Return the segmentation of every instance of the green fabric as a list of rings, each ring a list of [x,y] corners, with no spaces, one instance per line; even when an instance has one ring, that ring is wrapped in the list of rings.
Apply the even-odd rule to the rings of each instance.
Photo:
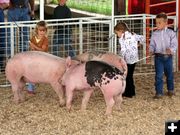
[[[125,1],[126,5],[126,15],[128,15],[128,0]]]
[[[50,3],[57,4],[58,4],[58,0],[52,0],[52,2]]]

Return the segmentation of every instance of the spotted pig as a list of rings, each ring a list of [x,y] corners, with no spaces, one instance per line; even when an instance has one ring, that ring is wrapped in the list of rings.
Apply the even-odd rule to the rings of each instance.
[[[98,61],[87,61],[89,62],[73,65],[71,65],[71,59],[68,57],[66,61],[67,65],[66,71],[63,76],[62,79],[62,85],[65,86],[66,92],[66,106],[69,111],[71,108],[71,104],[74,90],[81,90],[84,92],[84,96],[82,100],[81,110],[85,110],[90,97],[93,91],[94,86],[95,87],[99,87],[102,92],[103,93],[107,108],[106,109],[106,113],[104,114],[108,115],[111,114],[115,101],[119,104],[119,108],[122,101],[122,95],[125,89],[126,82],[125,81],[124,77],[124,73],[119,70],[119,69],[104,62]]]

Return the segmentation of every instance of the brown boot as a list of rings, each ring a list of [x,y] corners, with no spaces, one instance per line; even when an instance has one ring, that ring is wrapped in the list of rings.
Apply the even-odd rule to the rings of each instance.
[[[167,96],[171,97],[175,95],[174,91],[168,91],[167,94]]]

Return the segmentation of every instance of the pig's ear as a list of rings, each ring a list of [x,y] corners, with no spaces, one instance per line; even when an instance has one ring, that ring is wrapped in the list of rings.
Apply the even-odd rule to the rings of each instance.
[[[66,59],[66,68],[69,68],[71,65],[71,57],[69,55]]]

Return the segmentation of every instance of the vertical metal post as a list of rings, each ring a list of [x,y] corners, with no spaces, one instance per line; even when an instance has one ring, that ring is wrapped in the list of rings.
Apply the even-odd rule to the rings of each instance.
[[[146,37],[146,14],[144,14],[143,17],[143,36]],[[143,58],[146,57],[146,45],[144,46],[143,44]],[[146,59],[142,62],[145,63],[146,63]]]
[[[40,4],[40,20],[44,20],[44,0],[39,0]]]
[[[11,43],[10,47],[12,47],[7,49],[10,49],[11,55],[12,58],[14,55],[14,46],[15,48],[14,44],[15,46],[14,38],[15,40],[14,34],[14,30],[13,23],[11,23],[10,32],[10,38],[11,42],[9,43]]]
[[[178,38],[178,46],[179,44],[178,49],[178,58],[177,56],[178,62],[178,70],[180,70],[180,57],[179,59],[180,55],[180,31],[179,30],[180,26],[179,21],[180,23],[179,19],[180,21],[180,16],[179,12],[180,4],[179,0],[176,0],[176,16],[177,20],[176,18],[177,22],[177,24],[178,36],[177,34]]]
[[[113,52],[113,43],[114,37],[110,38],[112,39],[109,39],[109,50],[107,51],[112,52]],[[111,37],[112,35],[112,20],[109,24],[109,37]]]
[[[83,23],[82,19],[80,19],[79,28],[79,54],[82,54],[83,52],[83,30],[82,21]]]
[[[111,36],[114,32],[113,33],[114,26],[114,1],[116,0],[112,0],[112,5],[111,18]],[[114,37],[111,41],[111,49],[112,47],[111,52],[112,52],[116,53],[116,49],[113,45],[114,43],[114,39],[113,41]],[[114,52],[113,50],[114,48]]]

